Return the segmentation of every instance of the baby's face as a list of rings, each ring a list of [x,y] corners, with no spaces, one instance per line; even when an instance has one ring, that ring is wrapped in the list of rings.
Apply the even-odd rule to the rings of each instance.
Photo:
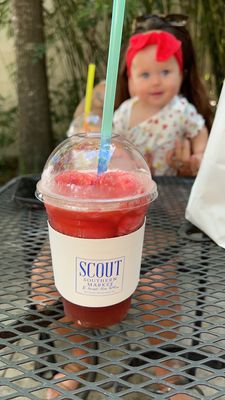
[[[158,110],[165,106],[175,95],[179,93],[182,81],[182,74],[176,59],[173,55],[168,60],[160,62],[156,60],[156,55],[157,45],[151,45],[137,53],[132,62],[131,67],[131,71],[130,84],[135,95],[138,96],[141,102],[145,103],[156,110]]]

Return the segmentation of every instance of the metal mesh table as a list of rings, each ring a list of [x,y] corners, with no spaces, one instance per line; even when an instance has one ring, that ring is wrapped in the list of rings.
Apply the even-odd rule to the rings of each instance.
[[[55,373],[62,372],[70,379],[74,379],[75,373],[66,367],[70,363],[79,363],[82,369],[76,373],[76,379],[79,383],[77,388],[69,392],[62,388],[58,390],[58,399],[75,399],[86,398],[90,400],[113,399],[170,399],[172,395],[187,393],[194,399],[225,399],[225,378],[224,374],[225,360],[225,277],[224,250],[185,222],[184,213],[192,182],[190,178],[157,178],[159,197],[150,207],[147,218],[140,284],[134,296],[127,318],[120,324],[102,330],[83,330],[75,328],[70,321],[63,319],[63,309],[53,285],[49,285],[47,278],[51,275],[51,264],[45,210],[19,206],[13,199],[17,179],[10,182],[0,191],[0,246],[1,250],[0,325],[0,399],[46,399],[46,389],[56,387],[52,378]],[[38,302],[32,292],[31,288],[46,287],[47,302]],[[76,344],[75,339],[78,333],[82,336]]]

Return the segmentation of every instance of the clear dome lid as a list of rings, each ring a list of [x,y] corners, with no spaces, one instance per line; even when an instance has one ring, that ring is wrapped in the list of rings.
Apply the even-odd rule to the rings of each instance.
[[[40,180],[37,185],[36,196],[42,201],[53,204],[59,207],[86,207],[89,209],[97,209],[102,204],[109,206],[116,203],[127,202],[125,206],[129,207],[129,201],[132,201],[132,207],[141,200],[142,204],[152,202],[157,196],[157,188],[156,184],[152,179],[150,170],[144,158],[131,143],[118,135],[113,135],[110,145],[108,167],[107,171],[100,175],[97,174],[100,142],[100,133],[86,133],[71,136],[58,145],[49,157],[46,163]]]

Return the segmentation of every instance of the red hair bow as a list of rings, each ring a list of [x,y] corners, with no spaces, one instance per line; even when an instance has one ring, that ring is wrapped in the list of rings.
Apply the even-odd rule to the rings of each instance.
[[[171,56],[175,56],[177,60],[179,67],[182,72],[183,68],[182,43],[173,35],[167,32],[162,31],[158,32],[154,31],[153,32],[143,33],[137,34],[131,37],[129,41],[129,46],[126,55],[126,61],[128,76],[130,76],[130,70],[133,59],[137,53],[146,47],[150,45],[157,45],[156,60],[159,61],[165,61],[171,57]]]

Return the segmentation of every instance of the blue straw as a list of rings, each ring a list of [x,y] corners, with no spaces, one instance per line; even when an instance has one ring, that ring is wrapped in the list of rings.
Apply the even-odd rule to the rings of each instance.
[[[110,151],[110,147],[112,132],[112,125],[116,87],[120,52],[122,35],[123,25],[125,6],[125,0],[114,0],[112,18],[110,38],[109,48],[106,77],[105,94],[103,110],[102,124],[101,129],[101,137],[99,153],[98,168],[98,174],[102,174],[103,172],[107,171],[109,161],[111,156]]]

